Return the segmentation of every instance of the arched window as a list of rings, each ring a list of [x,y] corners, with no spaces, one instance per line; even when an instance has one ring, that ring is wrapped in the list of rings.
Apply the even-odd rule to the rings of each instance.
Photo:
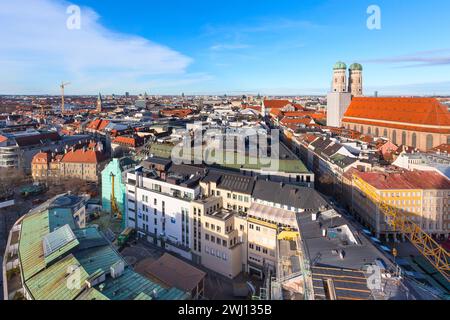
[[[367,129],[369,135],[370,133],[371,135],[371,127],[368,127],[368,131]]]
[[[357,131],[357,127],[358,126],[354,125],[354,131]]]
[[[450,144],[450,136],[448,136],[447,139],[447,144]]]
[[[402,134],[402,145],[406,145],[407,144],[406,139],[407,141],[407,136],[405,131],[403,131]]]
[[[360,133],[364,133],[364,128],[365,127],[361,126],[361,130]]]
[[[376,128],[375,132],[375,136],[378,137],[379,137],[379,128]]]
[[[426,149],[428,150],[432,149],[434,145],[433,144],[433,136],[432,134],[428,134],[426,138]]]
[[[417,137],[416,133],[413,133],[412,136],[412,144],[411,142],[412,147],[416,148],[417,146]]]
[[[387,129],[384,129],[383,133],[383,137],[387,138],[388,136],[388,134]]]
[[[397,137],[396,130],[393,130],[392,135],[392,142],[395,144],[397,144]]]

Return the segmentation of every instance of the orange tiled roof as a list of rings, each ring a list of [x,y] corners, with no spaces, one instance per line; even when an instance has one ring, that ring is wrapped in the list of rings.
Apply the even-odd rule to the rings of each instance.
[[[89,129],[95,130],[97,131],[101,131],[105,129],[108,125],[110,122],[111,121],[100,119],[96,119],[89,123],[90,124],[86,127]]]
[[[174,116],[182,118],[188,116],[186,115],[190,115],[193,111],[192,109],[170,109],[168,110],[161,110],[161,114],[164,116]]]
[[[302,105],[294,103],[292,103],[288,100],[264,100],[264,105],[266,108],[273,109],[281,109],[288,105],[292,105],[296,110],[304,110],[304,108]]]
[[[113,143],[131,146],[134,147],[136,147],[142,144],[142,139],[138,137],[119,136],[113,140]]]
[[[284,117],[280,122],[280,123],[285,124],[303,124],[307,125],[315,123],[314,122],[314,120],[308,117],[309,118],[288,118]]]
[[[0,143],[7,141],[9,139],[7,137],[0,135]]]
[[[432,149],[432,151],[438,152],[437,151],[450,153],[450,144],[443,144],[441,145],[440,145]]]
[[[50,154],[46,152],[39,152],[34,156],[32,160],[32,164],[37,164],[48,163],[50,160]]]
[[[343,119],[344,123],[354,123],[374,125],[425,132],[450,133],[450,113],[447,107],[434,98],[404,98],[400,97],[394,98],[380,98],[354,97]]]
[[[246,105],[245,104],[244,109],[251,109],[256,111],[261,112],[262,107],[257,105]]]
[[[102,153],[98,151],[94,150],[90,150],[77,149],[77,150],[68,152],[63,156],[62,161],[64,163],[99,163],[103,161],[105,159]]]
[[[450,189],[450,180],[437,172],[429,171],[403,171],[405,172],[391,173],[369,172],[359,172],[355,174],[377,189],[381,190],[392,189],[396,190],[405,189],[424,189],[428,190],[433,189]]]

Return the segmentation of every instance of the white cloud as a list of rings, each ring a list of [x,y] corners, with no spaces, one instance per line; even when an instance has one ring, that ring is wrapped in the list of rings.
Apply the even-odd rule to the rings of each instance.
[[[252,46],[245,44],[217,44],[210,47],[210,50],[216,51],[231,50],[244,49],[249,48]]]
[[[174,50],[141,37],[114,32],[100,25],[98,14],[88,8],[81,7],[81,28],[77,30],[69,30],[65,24],[70,15],[65,12],[70,3],[57,0],[16,0],[12,1],[2,1],[0,8],[0,68],[2,75],[0,82],[1,93],[57,93],[59,81],[64,80],[72,82],[72,89],[78,93],[91,93],[100,90],[127,90],[134,92],[141,89],[159,77],[171,76],[182,79],[187,75],[190,82],[195,75],[188,75],[186,69],[191,64],[192,59]]]

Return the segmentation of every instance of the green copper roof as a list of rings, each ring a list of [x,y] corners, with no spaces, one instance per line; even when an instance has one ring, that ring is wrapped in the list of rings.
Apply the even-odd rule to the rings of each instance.
[[[344,62],[340,61],[336,63],[333,68],[334,70],[338,70],[342,69],[346,70],[347,68],[346,64]]]
[[[357,70],[362,71],[363,69],[362,65],[358,63],[354,63],[348,68],[351,70]]]
[[[188,299],[190,295],[176,288],[165,287],[134,272],[120,255],[95,227],[78,228],[74,222],[66,223],[73,219],[71,207],[73,203],[68,195],[58,197],[37,208],[24,217],[21,226],[21,235],[19,241],[19,257],[24,284],[33,299],[40,300],[68,300],[72,299],[91,300],[111,299],[116,300],[151,299]],[[125,269],[122,275],[114,279],[109,275],[111,266],[119,261],[125,263]],[[105,281],[89,289],[85,280],[98,276],[101,272],[106,275]]]

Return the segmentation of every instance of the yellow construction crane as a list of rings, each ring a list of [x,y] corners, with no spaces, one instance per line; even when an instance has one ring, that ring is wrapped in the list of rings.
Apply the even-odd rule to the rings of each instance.
[[[111,175],[111,186],[112,184],[110,200],[111,202],[111,213],[113,217],[114,218],[120,220],[122,219],[122,215],[118,207],[117,202],[115,196],[115,176],[112,172]]]
[[[385,216],[388,224],[395,230],[402,232],[426,259],[445,277],[447,281],[450,281],[450,254],[435,241],[432,237],[422,230],[420,226],[416,224],[407,216],[403,214],[396,208],[391,206],[384,201],[380,200],[380,196],[372,189],[370,188],[357,177],[356,176],[355,184],[372,202],[378,206],[380,210]]]
[[[65,112],[64,103],[64,90],[66,86],[70,84],[70,82],[65,82],[67,83],[61,82],[60,89],[61,87],[61,99],[62,97],[61,106],[61,112],[63,113]]]

